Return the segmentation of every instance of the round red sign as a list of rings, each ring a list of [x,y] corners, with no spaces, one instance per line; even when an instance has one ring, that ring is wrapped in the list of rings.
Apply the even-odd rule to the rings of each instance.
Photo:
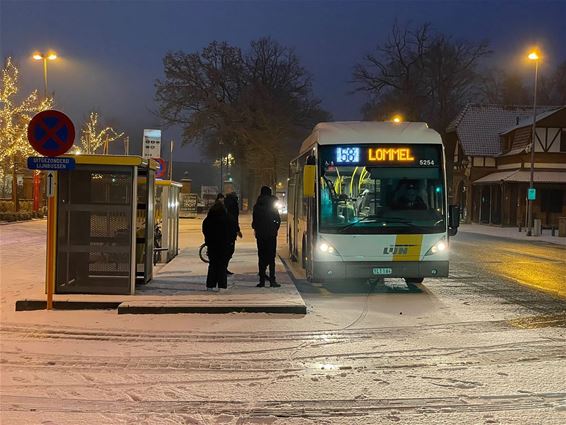
[[[158,168],[156,169],[155,176],[157,178],[161,178],[165,176],[166,170],[166,162],[161,158],[153,158],[158,164]]]
[[[66,152],[73,146],[75,135],[75,128],[70,118],[61,112],[54,110],[47,110],[39,113],[34,116],[28,125],[28,140],[32,147],[39,153],[45,156],[53,157],[62,155]]]

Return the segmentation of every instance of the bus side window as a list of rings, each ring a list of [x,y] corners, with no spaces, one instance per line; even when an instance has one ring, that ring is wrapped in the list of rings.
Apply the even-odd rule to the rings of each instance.
[[[287,207],[289,215],[290,214],[295,215],[295,207],[294,203],[295,195],[295,175],[292,175],[288,182],[288,188],[287,199],[288,203]]]
[[[299,218],[303,219],[305,218],[304,214],[305,208],[304,208],[303,185],[303,180],[302,173],[300,172],[296,174],[297,178],[297,183],[295,189],[297,197],[296,196],[297,201],[296,203],[297,209],[296,213]]]

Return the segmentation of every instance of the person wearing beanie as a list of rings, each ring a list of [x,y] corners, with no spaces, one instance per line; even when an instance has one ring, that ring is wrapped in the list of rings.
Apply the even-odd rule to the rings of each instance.
[[[257,201],[253,208],[253,214],[252,227],[254,230],[257,244],[258,254],[259,282],[257,287],[264,287],[268,278],[271,287],[281,287],[276,281],[275,272],[275,260],[277,235],[281,221],[276,205],[277,198],[273,196],[271,188],[267,186],[263,186],[260,191],[260,195]],[[269,278],[265,273],[269,267]]]

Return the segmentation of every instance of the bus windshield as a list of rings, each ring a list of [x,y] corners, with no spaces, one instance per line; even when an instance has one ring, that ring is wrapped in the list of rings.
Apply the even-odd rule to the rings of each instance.
[[[441,165],[441,147],[433,145],[421,145],[414,149],[409,147],[395,150],[381,150],[365,148],[356,148],[350,156],[341,156],[341,148],[334,146],[320,146],[319,216],[320,233],[369,234],[437,233],[446,232],[444,180]],[[379,158],[386,158],[382,162]]]

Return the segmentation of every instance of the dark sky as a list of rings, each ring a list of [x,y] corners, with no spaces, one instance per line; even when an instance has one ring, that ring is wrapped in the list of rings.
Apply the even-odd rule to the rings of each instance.
[[[418,24],[430,22],[436,30],[467,40],[489,39],[494,52],[492,62],[519,69],[527,75],[532,71],[517,60],[531,44],[539,44],[545,52],[543,71],[566,59],[566,0],[554,1],[288,1],[90,1],[19,1],[0,0],[0,57],[13,56],[20,67],[23,90],[42,89],[42,66],[31,59],[33,50],[54,49],[61,58],[49,64],[49,90],[55,92],[57,107],[70,115],[78,127],[93,108],[100,111],[104,120],[129,133],[133,152],[139,152],[143,128],[159,127],[159,120],[149,112],[156,109],[153,99],[155,79],[162,76],[162,57],[169,50],[197,51],[213,40],[224,41],[245,48],[252,39],[268,35],[285,45],[295,48],[304,65],[314,76],[314,91],[336,120],[358,120],[364,98],[360,95],[349,95],[352,67],[363,55],[385,40],[394,22]],[[175,157],[181,160],[199,160],[197,149],[185,147]],[[164,129],[164,141],[179,135],[174,129]]]

